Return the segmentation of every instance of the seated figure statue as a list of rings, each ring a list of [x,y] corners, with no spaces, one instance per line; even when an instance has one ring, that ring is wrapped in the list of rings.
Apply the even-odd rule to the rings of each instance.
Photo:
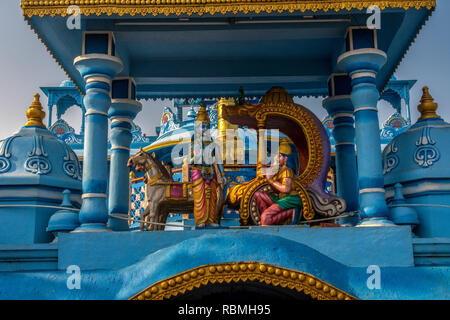
[[[274,164],[269,168],[267,169],[266,178],[272,188],[272,192],[268,193],[259,191],[254,194],[254,198],[258,207],[261,217],[261,226],[273,225],[282,224],[287,221],[292,222],[295,215],[295,209],[302,210],[302,202],[298,193],[292,188],[292,184],[294,177],[294,171],[287,166],[288,157],[292,152],[288,142],[282,142],[279,149],[279,153],[275,158]]]

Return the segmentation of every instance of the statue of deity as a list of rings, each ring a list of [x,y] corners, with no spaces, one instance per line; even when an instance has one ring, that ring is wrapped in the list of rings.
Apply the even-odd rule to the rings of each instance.
[[[217,202],[218,192],[222,192],[219,187],[221,176],[219,169],[212,159],[212,157],[205,157],[205,148],[213,146],[209,134],[209,118],[204,104],[202,104],[197,116],[195,138],[200,140],[195,141],[193,145],[198,144],[196,149],[194,146],[194,164],[191,169],[191,176],[194,204],[194,219],[197,227],[212,226],[217,226],[219,223],[217,216]]]
[[[294,171],[287,166],[289,156],[292,152],[290,145],[286,142],[281,142],[279,149],[279,153],[275,157],[273,165],[267,171],[266,178],[271,187],[272,191],[268,193],[259,191],[255,193],[254,198],[258,207],[261,217],[261,225],[277,225],[292,222],[295,216],[295,209],[302,210],[302,202],[298,193],[293,189],[292,184],[294,177]]]
[[[191,173],[192,185],[194,201],[194,217],[196,226],[201,227],[218,225],[216,218],[216,210],[218,186],[216,169],[217,169],[215,165],[211,166],[193,166]]]

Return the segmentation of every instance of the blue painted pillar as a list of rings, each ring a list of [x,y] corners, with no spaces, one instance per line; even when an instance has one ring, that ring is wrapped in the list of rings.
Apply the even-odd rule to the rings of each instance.
[[[181,107],[177,107],[177,120],[178,122],[182,122],[183,120],[183,108]]]
[[[48,122],[48,128],[49,130],[52,124],[52,115],[53,105],[49,104]]]
[[[108,218],[108,214],[106,204],[107,192],[107,146],[108,124],[108,112],[111,102],[110,91],[112,79],[122,70],[123,66],[122,62],[119,58],[103,54],[88,54],[77,57],[74,61],[74,65],[83,77],[86,83],[86,94],[84,98],[84,105],[86,109],[85,118],[84,151],[82,191],[82,206],[79,214],[80,226],[74,232],[95,231],[108,231],[106,224]]]
[[[333,119],[334,128],[333,132],[333,136],[335,140],[335,149],[337,188],[337,194],[346,201],[347,211],[357,211],[359,208],[359,197],[358,178],[356,162],[355,147],[355,133],[353,113],[354,109],[349,95],[337,95],[324,100],[323,105]],[[358,216],[339,219],[340,225],[355,226],[359,221]]]
[[[376,85],[376,79],[377,73],[385,63],[387,58],[386,54],[382,51],[374,48],[366,48],[368,49],[351,50],[345,53],[338,58],[338,66],[351,76],[352,80],[351,85],[352,87],[351,98],[354,108],[356,126],[355,130],[357,150],[357,159],[360,194],[360,213],[362,220],[358,226],[391,226],[394,224],[387,219],[388,215],[388,209],[385,199],[384,181],[383,177],[382,168],[381,145],[379,131],[379,123],[377,105],[380,95]]]
[[[80,131],[80,135],[83,135],[84,137],[85,125],[85,111],[83,106],[82,110],[83,114],[81,126]]]
[[[111,120],[111,130],[110,134],[111,148],[110,170],[109,183],[109,214],[119,214],[127,216],[129,208],[129,170],[127,163],[130,156],[130,147],[132,140],[132,136],[131,131],[132,127],[131,122],[142,109],[142,105],[135,100],[127,99],[113,99],[111,105],[109,112],[109,116]],[[115,231],[124,231],[129,230],[127,221],[120,219],[110,217],[108,223],[109,228]]]

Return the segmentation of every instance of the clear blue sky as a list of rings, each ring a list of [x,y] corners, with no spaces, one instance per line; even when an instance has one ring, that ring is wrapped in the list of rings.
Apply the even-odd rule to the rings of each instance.
[[[19,130],[26,121],[25,111],[33,100],[33,95],[37,92],[41,94],[41,101],[43,105],[48,105],[44,94],[39,90],[39,86],[50,86],[57,85],[66,78],[65,74],[53,60],[35,35],[24,21],[18,0],[0,0],[0,7],[0,95],[1,99],[0,134],[0,140]],[[418,114],[416,108],[421,96],[421,88],[426,85],[430,87],[430,92],[439,104],[439,114],[448,121],[450,120],[450,57],[450,0],[437,0],[437,9],[422,31],[399,67],[395,76],[399,79],[418,79],[417,83],[411,92],[411,102],[413,123],[417,120]],[[169,100],[152,102],[144,102],[144,110],[137,116],[136,121],[148,135],[153,135],[155,126],[159,125],[159,121],[163,107],[172,105]],[[321,99],[300,99],[301,104],[311,109],[322,119],[326,114],[321,105]],[[78,132],[81,123],[80,112],[77,108],[71,108],[63,118],[71,123]],[[394,110],[388,105],[383,102],[380,106],[380,121],[384,121]]]

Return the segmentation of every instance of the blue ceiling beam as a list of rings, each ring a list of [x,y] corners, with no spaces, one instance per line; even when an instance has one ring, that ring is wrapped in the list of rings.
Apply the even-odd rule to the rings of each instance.
[[[81,30],[68,30],[65,17],[36,16],[27,19],[57,61],[80,90],[84,94],[84,82],[73,66],[73,59],[81,53],[82,30],[111,30],[116,38],[117,54],[125,64],[121,76],[130,76],[137,79],[138,97],[174,97],[211,95],[214,91],[221,94],[232,92],[236,86],[243,86],[247,93],[256,95],[265,92],[269,84],[285,86],[292,95],[320,95],[327,90],[325,77],[339,71],[336,65],[337,57],[343,52],[345,32],[348,26],[364,25],[368,15],[363,11],[354,11],[289,13],[221,15],[195,17],[188,17],[96,16],[83,17]],[[379,73],[377,88],[382,91],[433,10],[423,9],[388,9],[382,11],[382,28],[379,32],[379,47],[388,54],[388,61]],[[272,22],[277,19],[286,20]]]

